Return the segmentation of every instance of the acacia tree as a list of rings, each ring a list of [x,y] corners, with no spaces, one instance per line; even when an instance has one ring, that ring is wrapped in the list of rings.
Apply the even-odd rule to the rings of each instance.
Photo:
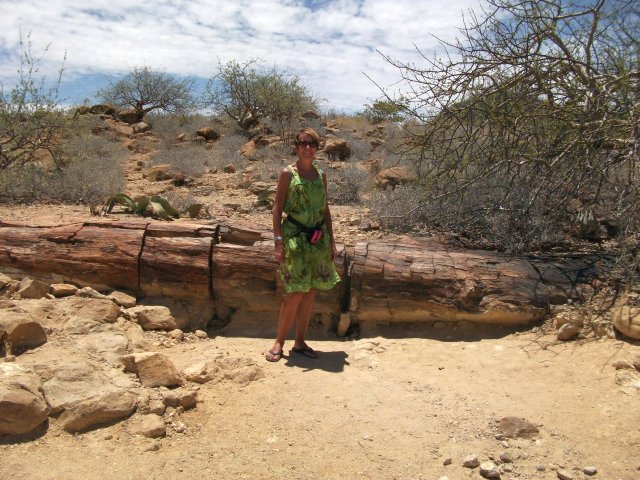
[[[48,152],[56,164],[60,164],[59,147],[67,131],[67,124],[64,110],[61,106],[58,96],[58,89],[63,71],[64,61],[52,86],[46,86],[46,77],[36,78],[39,59],[32,55],[32,42],[28,34],[26,42],[20,37],[21,58],[16,85],[6,93],[0,84],[0,171],[12,166],[20,166],[40,158],[42,152]]]
[[[564,0],[490,0],[480,14],[471,13],[455,43],[441,42],[442,55],[433,58],[422,55],[425,67],[384,57],[400,71],[406,89],[403,106],[410,117],[403,153],[412,158],[424,179],[421,202],[411,213],[425,221],[490,238],[500,248],[520,250],[534,247],[550,237],[572,218],[569,206],[590,211],[612,211],[621,229],[638,233],[640,129],[638,119],[640,112],[640,8],[632,0],[582,0],[576,3]]]
[[[268,69],[260,67],[261,60],[252,59],[241,64],[234,60],[219,65],[219,73],[208,81],[203,98],[204,105],[217,113],[225,114],[234,120],[244,132],[268,116],[273,121],[282,135],[285,131],[287,124],[300,114],[308,110],[317,108],[317,102],[298,76],[283,73],[275,67]]]
[[[112,83],[98,92],[98,96],[103,102],[123,107],[129,107],[135,110],[140,120],[148,113],[155,110],[181,115],[189,113],[195,106],[194,88],[195,82],[192,78],[179,79],[165,72],[154,71],[145,66],[133,68],[124,78]]]

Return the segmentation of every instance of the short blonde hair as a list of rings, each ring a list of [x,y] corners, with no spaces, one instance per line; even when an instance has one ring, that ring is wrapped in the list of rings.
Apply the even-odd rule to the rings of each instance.
[[[305,127],[307,128],[303,128],[298,131],[294,138],[294,143],[297,147],[298,146],[299,138],[300,136],[305,134],[311,137],[318,147],[320,143],[320,137],[317,132],[313,129],[309,127]]]

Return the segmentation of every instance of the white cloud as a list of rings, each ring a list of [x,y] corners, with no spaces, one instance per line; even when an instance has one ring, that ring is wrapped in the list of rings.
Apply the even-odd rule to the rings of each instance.
[[[83,75],[96,74],[121,75],[132,67],[144,65],[176,74],[207,78],[215,73],[218,61],[243,60],[259,57],[283,70],[299,75],[315,94],[328,100],[328,106],[341,110],[352,111],[361,109],[363,104],[379,96],[378,88],[365,77],[365,72],[384,87],[399,80],[399,75],[375,50],[405,62],[418,59],[414,44],[428,54],[437,45],[431,35],[452,40],[462,23],[462,11],[479,7],[481,0],[450,0],[446,3],[436,0],[193,0],[134,3],[129,0],[93,0],[87,3],[64,0],[0,0],[0,77],[5,85],[17,69],[19,35],[30,33],[37,54],[48,44],[52,45],[40,65],[42,72],[54,77],[66,51],[67,56],[64,80],[80,83]]]

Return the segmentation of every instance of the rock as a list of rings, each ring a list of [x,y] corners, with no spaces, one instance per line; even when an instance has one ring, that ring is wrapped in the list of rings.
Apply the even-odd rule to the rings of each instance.
[[[0,273],[0,290],[2,290],[8,284],[13,281],[13,279],[7,275],[1,272]]]
[[[124,110],[121,110],[116,113],[116,117],[121,121],[126,123],[132,126],[136,124],[141,123],[142,116],[140,112],[134,109],[128,109]]]
[[[339,139],[327,139],[325,143],[324,147],[322,151],[326,154],[329,160],[333,160],[338,159],[341,161],[346,161],[351,155],[351,148],[347,145],[347,141],[343,139]]]
[[[54,350],[49,356],[45,356],[34,365],[34,369],[44,379],[43,384],[44,395],[51,408],[51,414],[55,416],[79,403],[87,401],[93,398],[99,398],[115,392],[122,393],[123,389],[133,387],[133,383],[125,373],[115,370],[111,367],[103,369],[87,362],[85,357],[75,354],[62,358],[58,351]]]
[[[92,105],[89,109],[89,113],[94,114],[115,115],[116,113],[116,109],[112,105],[104,104],[95,104],[97,105]]]
[[[14,293],[18,290],[20,282],[17,280],[9,279],[0,290],[0,298],[11,298]]]
[[[229,380],[244,385],[264,377],[264,370],[252,360],[248,358],[237,358],[219,355],[215,359],[193,365],[185,369],[184,376],[186,380],[197,383],[218,382],[222,380]]]
[[[50,289],[50,285],[34,279],[29,277],[25,277],[20,281],[18,289],[16,293],[20,295],[20,298],[25,299],[35,299],[44,297],[48,293]]]
[[[554,322],[557,329],[560,329],[563,325],[568,324],[575,324],[582,328],[584,323],[582,319],[577,317],[577,313],[570,311],[562,311],[554,317]]]
[[[159,164],[151,167],[147,169],[144,175],[148,180],[153,181],[158,181],[171,180],[173,177],[173,167],[169,164]]]
[[[394,188],[397,186],[406,184],[417,180],[417,176],[406,167],[392,167],[381,171],[374,177],[374,182],[377,188],[381,189]]]
[[[90,298],[75,296],[66,297],[56,301],[53,306],[53,310],[44,315],[47,319],[44,325],[50,327],[60,330],[64,329],[66,333],[73,334],[86,334],[94,328],[100,325],[107,324],[112,324],[116,321],[120,314],[120,308],[111,300],[105,297],[101,298]]]
[[[74,285],[63,283],[57,283],[50,286],[50,292],[54,297],[58,298],[70,296],[75,295],[79,288]]]
[[[130,419],[129,424],[129,429],[132,434],[143,436],[147,438],[158,438],[166,436],[166,428],[164,420],[158,415],[151,414],[151,415],[136,416]]]
[[[5,353],[15,355],[19,355],[29,349],[35,348],[47,342],[47,335],[42,325],[29,313],[23,310],[13,302],[0,306],[0,354]]]
[[[83,351],[93,358],[97,357],[102,359],[114,367],[119,367],[122,363],[122,356],[126,354],[129,342],[127,335],[123,332],[111,329],[107,329],[103,331],[93,331],[79,338],[76,343],[78,350]]]
[[[175,340],[182,341],[184,338],[184,334],[182,330],[178,329],[171,330],[168,334],[169,337]]]
[[[557,333],[557,339],[562,341],[566,341],[571,340],[577,337],[581,330],[580,326],[574,323],[564,323],[560,328]]]
[[[154,387],[163,386],[170,387],[180,385],[182,382],[177,370],[170,358],[163,354],[155,352],[143,352],[123,356],[122,360],[127,371],[137,374],[143,387]]]
[[[78,289],[75,294],[76,296],[85,298],[102,299],[107,298],[107,297],[94,289],[90,287],[85,287]]]
[[[219,139],[220,138],[220,134],[218,133],[210,127],[204,127],[202,128],[201,128],[196,131],[196,135],[201,137],[205,139],[207,141],[214,141]]]
[[[596,467],[590,466],[586,466],[588,467],[584,467],[582,470],[585,475],[591,476],[595,475],[598,471]]]
[[[40,379],[32,370],[14,363],[0,363],[0,435],[19,435],[31,432],[47,420],[50,409],[43,396]]]
[[[183,407],[185,410],[190,409],[195,407],[197,403],[197,391],[193,390],[189,390],[178,388],[164,393],[162,400],[165,406],[174,408]]]
[[[147,123],[143,122],[138,122],[131,125],[134,134],[143,133],[150,131],[151,127]]]
[[[130,138],[133,133],[133,129],[125,122],[112,118],[105,118],[104,122],[108,129],[115,134],[116,137],[121,138]]]
[[[166,407],[161,399],[151,399],[149,402],[149,413],[151,413],[160,416],[164,415],[165,411],[166,411]]]
[[[562,469],[561,469],[556,472],[557,473],[557,477],[561,480],[573,480],[574,476],[569,471]]]
[[[615,338],[615,331],[613,326],[611,322],[607,321],[595,321],[591,323],[591,327],[593,332],[593,335],[597,338],[605,337],[610,338]]]
[[[124,308],[131,308],[136,306],[137,302],[136,297],[132,295],[116,290],[112,292],[106,297],[112,299],[115,303]]]
[[[500,479],[500,473],[496,464],[490,461],[480,463],[480,473],[482,477],[490,479]]]
[[[478,460],[477,456],[473,455],[469,455],[463,459],[462,466],[468,468],[475,468],[479,466],[480,465],[480,461]]]
[[[135,395],[127,391],[122,390],[120,391],[114,391],[93,397],[78,403],[63,412],[59,419],[65,431],[72,433],[85,431],[94,427],[126,418],[134,412],[137,404],[137,400]]]
[[[631,387],[640,390],[640,374],[637,370],[632,370],[624,369],[616,371],[615,380],[615,384],[625,387]]]
[[[201,330],[196,330],[194,333],[195,336],[200,339],[206,339],[208,338],[208,334],[205,331]]]
[[[453,462],[452,458],[448,457],[450,458],[446,458],[443,462],[443,466],[447,466],[452,464]]]
[[[230,163],[225,166],[224,165],[223,171],[226,173],[236,173],[236,166]]]
[[[634,370],[635,368],[633,364],[630,361],[626,360],[617,360],[612,363],[613,367],[617,370],[625,369]]]
[[[525,419],[518,417],[503,417],[499,422],[499,430],[506,438],[531,438],[537,435],[539,431],[537,427]]]
[[[504,463],[513,463],[516,457],[510,452],[504,452],[500,454],[500,460]]]
[[[176,322],[169,308],[165,306],[152,306],[141,305],[127,309],[125,312],[131,319],[135,321],[145,330],[161,330],[170,331],[176,329]]]
[[[612,308],[612,321],[614,328],[628,337],[635,339],[640,339],[640,307],[637,307],[625,305]]]
[[[248,142],[244,144],[242,148],[240,149],[239,153],[245,157],[249,158],[253,158],[255,156],[257,149],[256,141],[250,140]]]
[[[632,363],[635,369],[639,371],[640,371],[640,354],[638,355],[636,355],[632,361]]]

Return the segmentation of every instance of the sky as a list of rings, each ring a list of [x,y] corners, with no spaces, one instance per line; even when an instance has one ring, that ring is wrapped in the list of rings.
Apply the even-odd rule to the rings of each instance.
[[[400,72],[385,61],[381,54],[401,61],[422,64],[419,51],[430,58],[439,45],[434,36],[447,41],[454,40],[471,8],[479,13],[483,0],[187,0],[139,2],[128,0],[0,0],[0,80],[5,91],[15,84],[15,76],[20,64],[20,38],[31,41],[33,55],[38,58],[39,78],[53,79],[65,60],[60,95],[68,104],[81,104],[85,98],[95,104],[97,90],[120,78],[133,68],[144,66],[180,77],[191,76],[201,85],[217,73],[219,64],[234,60],[241,63],[255,58],[262,59],[267,66],[276,66],[280,71],[297,75],[314,96],[324,99],[322,110],[355,113],[382,95],[377,85],[397,91]]]

